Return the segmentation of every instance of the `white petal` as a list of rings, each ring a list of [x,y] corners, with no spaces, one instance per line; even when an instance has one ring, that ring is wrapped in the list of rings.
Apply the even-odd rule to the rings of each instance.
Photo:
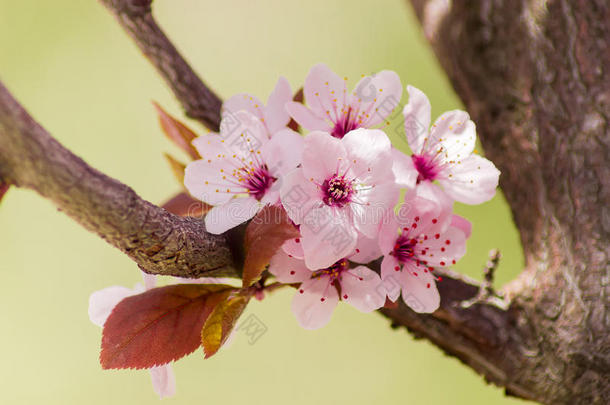
[[[91,322],[98,326],[103,326],[106,320],[116,305],[125,298],[138,293],[138,292],[123,286],[111,286],[92,293],[89,298],[88,314]]]
[[[213,207],[207,214],[205,218],[205,223],[207,231],[214,234],[221,234],[232,228],[245,222],[253,217],[262,207],[259,201],[251,197],[235,198],[225,204]]]
[[[407,90],[409,94],[409,100],[403,111],[405,131],[408,143],[411,149],[413,154],[421,154],[425,140],[428,135],[428,129],[430,125],[431,108],[429,100],[422,91],[412,86],[407,86]]]
[[[161,399],[175,395],[176,389],[175,376],[172,369],[171,365],[167,364],[149,369],[151,376],[152,384],[154,390]]]
[[[488,201],[495,195],[500,173],[493,163],[483,157],[473,154],[467,158],[453,165],[442,173],[443,178],[439,178],[439,182],[447,194],[457,201],[468,204],[479,204]]]
[[[386,295],[385,291],[381,288],[381,280],[378,274],[364,266],[359,266],[342,274],[341,279],[341,299],[350,304],[362,312],[370,312],[379,308],[385,304]]]
[[[265,118],[265,123],[271,134],[274,134],[288,124],[290,117],[284,105],[292,100],[292,93],[289,82],[284,77],[280,77],[275,88],[268,99],[264,114]]]
[[[292,312],[295,315],[300,326],[306,329],[316,329],[320,328],[328,323],[339,300],[338,294],[336,288],[332,285],[330,285],[329,278],[324,276],[308,280],[301,284],[294,297],[292,303]]]

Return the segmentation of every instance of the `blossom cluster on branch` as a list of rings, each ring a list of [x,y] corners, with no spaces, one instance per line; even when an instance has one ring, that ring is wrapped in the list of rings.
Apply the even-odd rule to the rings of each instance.
[[[269,270],[281,283],[300,284],[293,302],[293,310],[301,326],[310,329],[321,327],[328,321],[338,301],[346,301],[365,313],[383,307],[387,297],[395,302],[402,290],[402,299],[417,312],[433,312],[439,305],[434,268],[451,266],[465,254],[465,241],[470,235],[470,222],[452,213],[453,200],[475,205],[488,200],[495,194],[499,172],[490,161],[473,153],[476,139],[475,125],[464,110],[444,113],[430,128],[430,102],[420,90],[408,86],[409,100],[403,111],[406,137],[413,154],[409,157],[393,147],[382,127],[401,99],[402,86],[397,73],[386,71],[363,77],[350,93],[345,80],[321,64],[313,67],[305,80],[304,93],[307,105],[293,101],[288,83],[281,78],[265,105],[253,95],[238,94],[225,103],[220,132],[195,139],[193,144],[202,158],[187,165],[184,182],[191,195],[213,206],[205,219],[208,231],[221,233],[250,219],[266,205],[277,204],[283,208],[301,235],[286,242],[271,260]],[[380,275],[363,265],[383,256]],[[309,132],[304,137],[288,127],[290,117]],[[400,191],[405,190],[404,201],[398,206]]]
[[[317,329],[328,323],[339,300],[367,313],[397,301],[400,297],[414,312],[431,313],[440,306],[435,270],[452,266],[464,255],[472,227],[467,220],[453,213],[453,202],[479,204],[494,197],[500,173],[492,163],[475,152],[476,130],[466,111],[446,111],[430,126],[430,101],[421,91],[408,85],[408,101],[403,110],[405,136],[412,153],[410,157],[393,146],[385,130],[402,97],[402,85],[397,74],[388,70],[362,78],[351,92],[347,88],[347,78],[340,78],[324,64],[314,66],[306,78],[303,91],[306,104],[295,100],[287,80],[281,78],[265,104],[252,94],[238,94],[223,103],[220,132],[199,136],[157,107],[163,131],[194,160],[186,166],[168,155],[173,170],[190,195],[171,200],[165,207],[178,215],[203,216],[207,231],[218,235],[247,222],[244,242],[245,258],[240,289],[221,279],[175,280],[171,285],[155,288],[156,280],[145,274],[146,287],[110,287],[92,294],[89,307],[91,322],[104,327],[100,360],[103,368],[150,368],[155,390],[161,397],[174,394],[174,380],[169,364],[203,346],[206,358],[216,353],[229,339],[250,299],[283,287],[296,287],[292,310],[299,324],[305,329]],[[309,131],[302,136],[298,126]],[[269,285],[269,276],[277,280]]]

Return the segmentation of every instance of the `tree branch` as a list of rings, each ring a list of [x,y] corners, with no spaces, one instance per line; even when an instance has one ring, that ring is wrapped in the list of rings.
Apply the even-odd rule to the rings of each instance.
[[[151,14],[151,6],[152,0],[100,0],[117,19],[119,23],[133,40],[148,59],[156,68],[158,72],[168,85],[182,105],[187,116],[200,122],[213,131],[218,131],[220,123],[220,111],[222,103],[219,97],[202,81],[169,40],[157,24]]]
[[[16,186],[32,189],[53,202],[56,206],[85,227],[128,255],[145,271],[150,273],[186,277],[217,276],[236,276],[236,271],[232,267],[232,255],[224,236],[208,235],[201,220],[179,217],[140,198],[132,189],[92,168],[57,142],[21,107],[0,82],[0,177]]]

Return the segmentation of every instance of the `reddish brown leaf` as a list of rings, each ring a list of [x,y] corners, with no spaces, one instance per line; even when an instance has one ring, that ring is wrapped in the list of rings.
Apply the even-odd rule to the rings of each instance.
[[[186,165],[182,163],[176,159],[172,156],[164,152],[164,155],[170,166],[170,168],[176,179],[183,188],[184,186],[184,176]]]
[[[10,186],[10,183],[3,182],[0,178],[0,201],[1,203],[2,199],[8,190]]]
[[[205,322],[201,332],[201,340],[205,355],[205,358],[209,358],[216,353],[229,337],[237,322],[247,305],[250,299],[250,295],[241,295],[241,294],[229,298],[216,306],[212,313]]]
[[[158,114],[161,127],[168,138],[188,154],[194,160],[200,159],[201,157],[191,143],[198,135],[185,125],[164,111],[157,103],[153,102]]]
[[[293,99],[293,101],[301,103],[303,103],[304,99],[303,87],[302,89],[302,87],[294,94]],[[295,120],[291,118],[287,126],[291,129],[298,132],[299,130],[299,125]]]
[[[102,368],[107,369],[133,368],[140,369],[168,363],[193,352],[201,345],[201,330],[206,320],[216,306],[225,299],[235,288],[224,285],[180,284],[152,289],[141,294],[125,298],[114,309],[104,325],[100,357]]]
[[[245,232],[245,250],[246,254],[243,272],[243,286],[248,287],[258,280],[271,258],[286,240],[298,237],[299,233],[297,229],[292,223],[283,208],[274,205],[267,206],[257,214],[248,225]]]
[[[187,216],[197,218],[202,218],[213,207],[193,198],[184,192],[178,194],[162,205],[162,208],[176,215],[183,216]]]

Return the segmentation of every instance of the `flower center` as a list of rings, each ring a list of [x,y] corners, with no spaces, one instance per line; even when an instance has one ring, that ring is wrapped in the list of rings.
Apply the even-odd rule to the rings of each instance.
[[[243,184],[249,194],[260,201],[276,179],[269,173],[266,163],[261,166],[257,167],[242,167],[240,170],[239,182]]]
[[[349,263],[347,259],[343,258],[331,266],[327,268],[315,271],[312,276],[315,277],[325,276],[329,276],[331,283],[338,279],[344,271],[349,270]]]
[[[434,180],[438,174],[438,171],[436,166],[433,161],[424,155],[412,155],[412,160],[416,169],[419,173],[417,181],[418,183],[423,180]]]
[[[334,175],[334,176],[324,181],[321,187],[323,194],[323,200],[328,206],[341,208],[351,201],[351,197],[354,192],[353,181],[346,179],[345,176]]]
[[[394,247],[393,254],[400,263],[404,263],[412,259],[415,255],[415,247],[417,242],[415,239],[407,237],[406,235],[401,235],[397,240]]]
[[[356,121],[351,107],[349,107],[346,113],[341,116],[335,124],[331,133],[332,136],[340,139],[344,137],[347,133],[359,127]]]

